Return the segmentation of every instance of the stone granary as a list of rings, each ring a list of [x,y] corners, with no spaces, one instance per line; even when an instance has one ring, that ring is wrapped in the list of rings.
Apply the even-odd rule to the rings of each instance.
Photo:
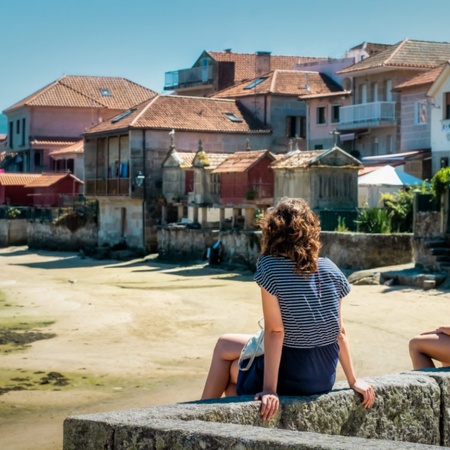
[[[320,150],[302,151],[296,150],[273,162],[270,167],[274,172],[275,183],[274,188],[274,203],[278,202],[280,198],[284,196],[304,198],[314,210],[329,209],[333,208],[344,209],[358,208],[358,171],[362,166],[360,161],[335,145],[329,150]]]

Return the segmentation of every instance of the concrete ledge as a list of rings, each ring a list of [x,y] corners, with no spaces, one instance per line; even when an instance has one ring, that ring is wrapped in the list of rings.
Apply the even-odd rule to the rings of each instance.
[[[436,370],[412,372],[368,379],[376,387],[377,399],[373,409],[365,410],[361,405],[359,395],[339,382],[329,394],[307,397],[282,397],[280,413],[269,423],[262,422],[259,415],[259,402],[255,402],[249,397],[239,397],[118,411],[108,413],[69,417],[64,422],[64,450],[130,449],[215,449],[219,448],[248,449],[391,449],[395,440],[395,448],[404,449],[435,448],[440,445],[447,445],[450,437],[450,370]]]

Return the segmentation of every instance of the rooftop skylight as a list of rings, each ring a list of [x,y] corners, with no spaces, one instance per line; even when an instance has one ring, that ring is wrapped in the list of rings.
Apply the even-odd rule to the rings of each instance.
[[[255,80],[248,85],[243,88],[245,89],[251,89],[263,82],[267,77],[262,77],[260,78]]]
[[[112,119],[111,123],[116,123],[122,119],[126,117],[136,110],[136,108],[131,108],[133,109],[130,109]]]
[[[236,114],[232,113],[224,113],[225,117],[227,117],[230,121],[235,122],[243,122],[243,119],[237,116]]]
[[[112,95],[111,91],[107,88],[101,88],[100,91],[102,96],[109,97],[107,96],[112,96]]]

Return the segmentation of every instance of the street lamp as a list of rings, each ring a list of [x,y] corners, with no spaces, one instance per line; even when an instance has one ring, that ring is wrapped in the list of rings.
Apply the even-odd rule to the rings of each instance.
[[[137,187],[141,187],[143,184],[145,180],[145,176],[143,175],[141,171],[139,171],[135,179],[135,182]]]

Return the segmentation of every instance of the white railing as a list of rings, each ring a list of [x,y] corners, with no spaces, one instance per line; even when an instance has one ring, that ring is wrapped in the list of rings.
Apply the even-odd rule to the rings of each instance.
[[[213,78],[213,66],[209,65],[204,67],[195,67],[188,69],[182,69],[177,71],[169,72],[165,72],[165,88],[176,88],[176,87],[192,85],[196,84],[212,82]]]
[[[339,112],[340,116],[340,125],[364,124],[371,125],[369,124],[375,125],[380,122],[390,121],[392,122],[396,120],[395,113],[395,102],[374,102],[368,103],[341,107]]]

